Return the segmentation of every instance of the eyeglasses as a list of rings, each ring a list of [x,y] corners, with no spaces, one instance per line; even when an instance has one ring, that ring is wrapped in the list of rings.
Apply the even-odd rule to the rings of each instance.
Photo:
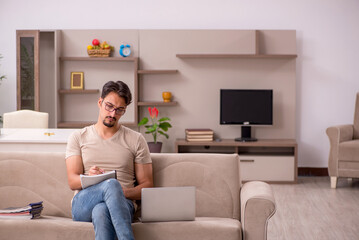
[[[123,115],[125,113],[126,109],[123,107],[115,108],[111,103],[105,102],[105,109],[110,112],[116,111],[115,112],[115,114],[118,115]]]

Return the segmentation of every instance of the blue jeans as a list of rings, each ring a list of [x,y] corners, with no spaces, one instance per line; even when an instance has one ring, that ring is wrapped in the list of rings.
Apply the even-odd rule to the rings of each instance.
[[[125,198],[120,183],[115,179],[109,179],[82,190],[77,194],[75,196],[72,202],[72,217],[74,221],[92,222],[94,226],[96,240],[114,240],[116,235],[119,240],[133,240],[134,238],[131,224],[134,212],[134,206],[132,201]]]

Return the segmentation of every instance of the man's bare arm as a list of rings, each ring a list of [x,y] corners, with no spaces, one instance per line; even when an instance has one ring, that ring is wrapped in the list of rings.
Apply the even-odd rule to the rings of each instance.
[[[80,177],[80,174],[83,174],[84,172],[81,156],[72,156],[66,159],[67,172],[68,180],[69,187],[73,190],[81,190],[82,188]]]
[[[134,200],[140,200],[141,198],[141,189],[144,188],[148,188],[153,187],[152,163],[146,164],[139,164],[135,163],[135,173],[138,184],[136,187],[132,188],[123,188],[124,194],[126,198]]]

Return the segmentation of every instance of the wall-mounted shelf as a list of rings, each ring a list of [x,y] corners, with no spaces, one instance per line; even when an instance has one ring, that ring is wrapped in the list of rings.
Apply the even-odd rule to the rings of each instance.
[[[95,122],[88,122],[74,121],[70,121],[68,122],[58,122],[57,124],[58,128],[81,128],[97,123]]]
[[[99,89],[61,89],[57,92],[59,92],[59,94],[90,94],[99,93]]]
[[[138,102],[138,106],[174,106],[178,104],[176,101],[166,102],[160,102],[154,101],[150,102],[149,101],[145,102]]]
[[[118,57],[60,57],[60,60],[63,61],[116,61],[131,62],[136,61],[139,59],[136,57],[130,57],[126,58]]]
[[[97,122],[88,122],[74,121],[71,121],[67,122],[58,122],[58,128],[84,128],[84,127],[92,125],[96,123]],[[133,127],[137,126],[137,123],[130,123],[124,122],[120,124],[129,127]]]
[[[176,57],[181,58],[192,58],[207,59],[214,58],[212,59],[226,58],[231,59],[236,58],[240,58],[251,59],[249,58],[258,59],[293,59],[297,58],[297,54],[266,54],[260,50],[264,47],[260,44],[262,38],[263,41],[263,37],[260,36],[261,34],[259,30],[255,30],[254,33],[254,41],[255,41],[254,45],[254,49],[248,50],[250,51],[254,51],[254,53],[245,54],[235,53],[192,53],[180,54],[176,54]],[[283,51],[286,52],[286,50]]]
[[[176,57],[181,58],[199,58],[203,59],[216,58],[245,58],[264,59],[292,59],[297,58],[297,54],[263,54],[176,54]]]
[[[178,72],[178,70],[138,70],[137,73],[141,75],[148,74],[173,74]]]

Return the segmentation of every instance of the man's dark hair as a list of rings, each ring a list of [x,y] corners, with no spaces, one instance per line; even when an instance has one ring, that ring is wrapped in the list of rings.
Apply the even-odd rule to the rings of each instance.
[[[103,100],[110,92],[114,92],[118,94],[118,96],[119,96],[125,99],[126,106],[127,105],[129,105],[131,103],[132,99],[132,95],[130,90],[127,84],[121,81],[115,81],[117,82],[112,81],[108,81],[103,87],[101,97]]]

